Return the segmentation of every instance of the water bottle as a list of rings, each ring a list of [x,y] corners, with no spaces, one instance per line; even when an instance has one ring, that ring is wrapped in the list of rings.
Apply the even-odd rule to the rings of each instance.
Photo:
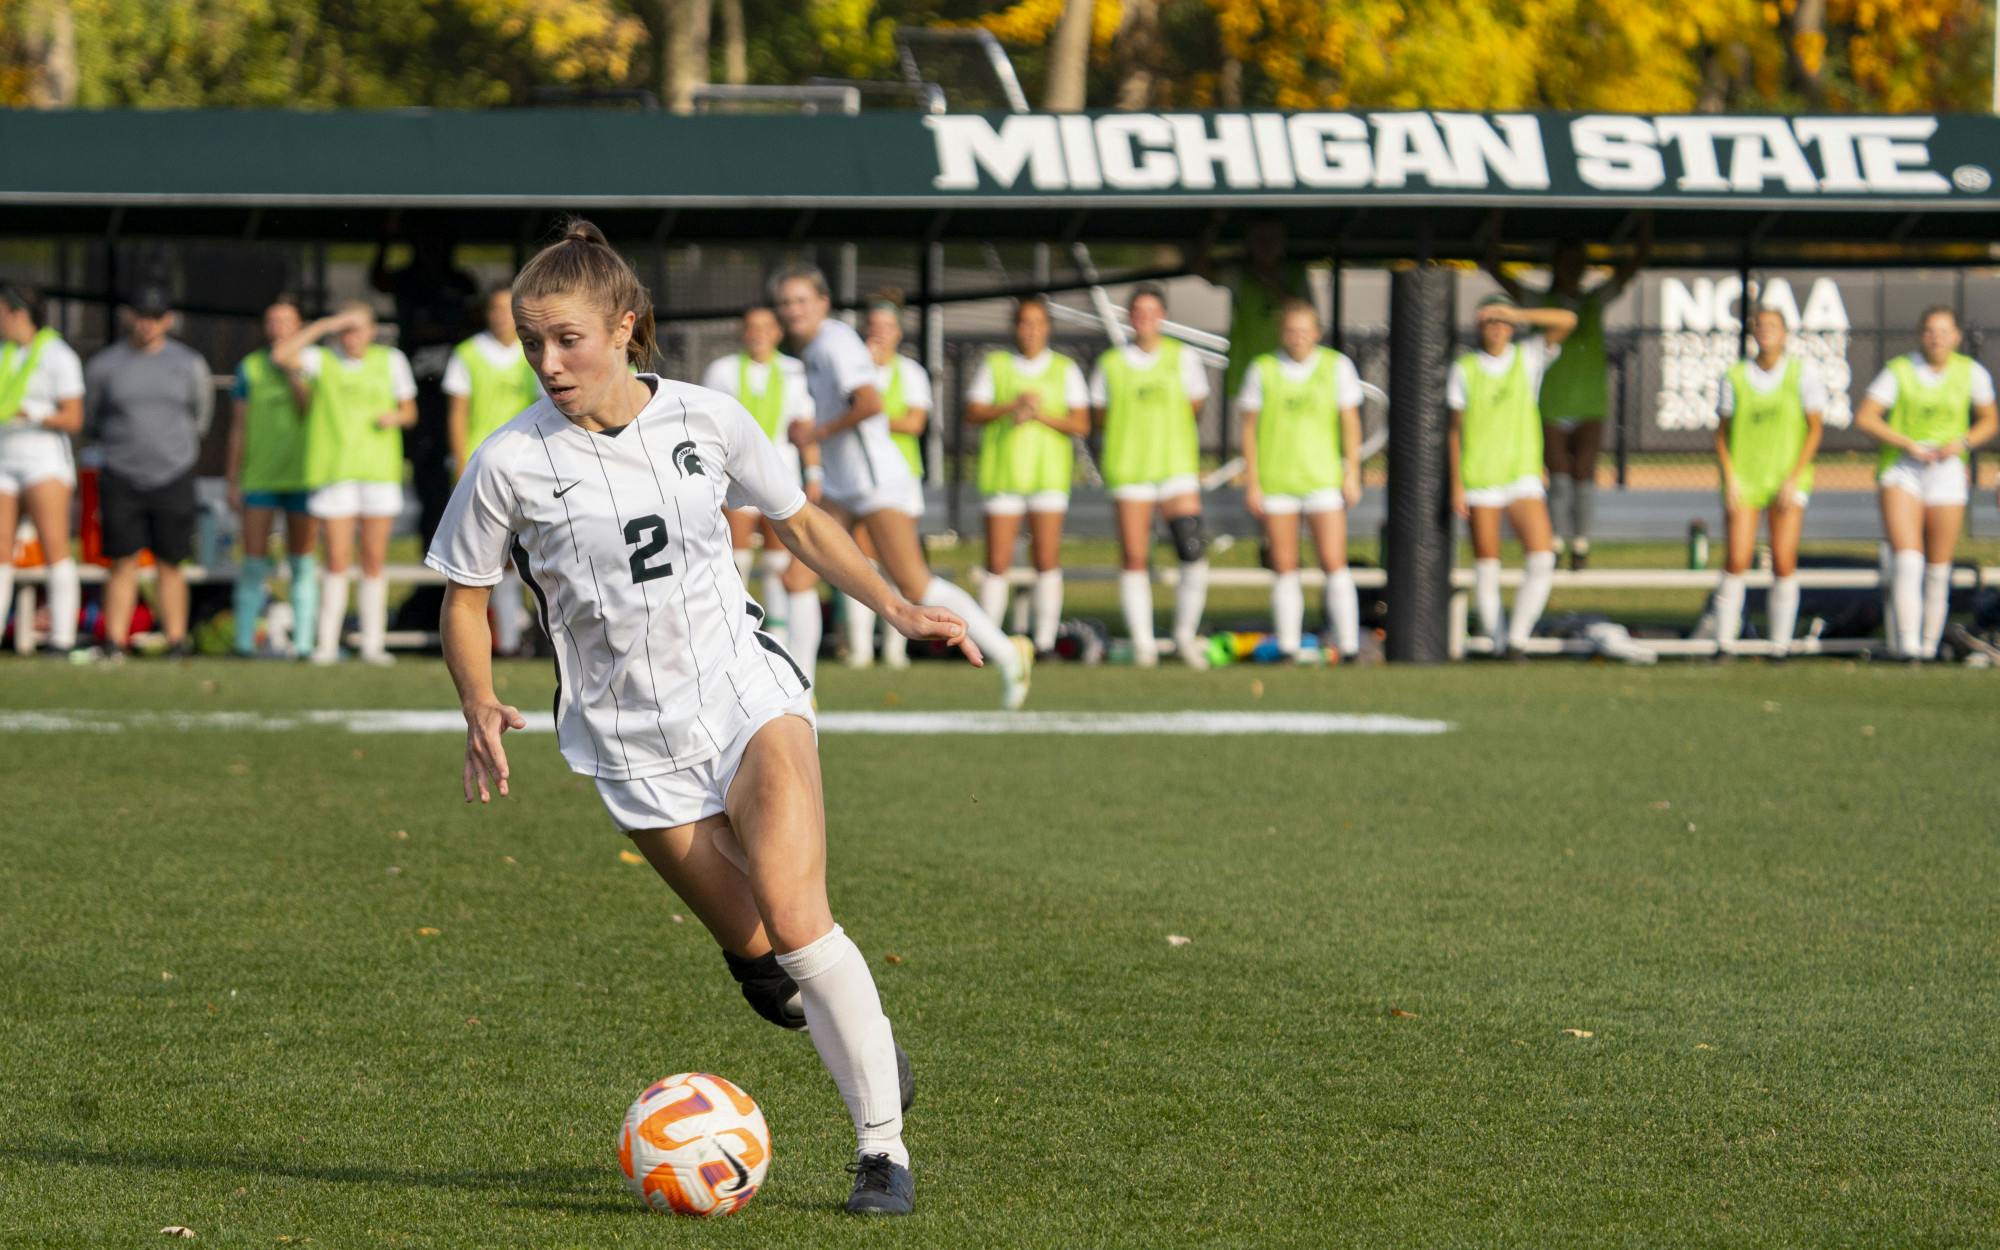
[[[1709,538],[1704,520],[1696,519],[1690,523],[1688,535],[1688,568],[1692,570],[1706,569],[1709,561]]]

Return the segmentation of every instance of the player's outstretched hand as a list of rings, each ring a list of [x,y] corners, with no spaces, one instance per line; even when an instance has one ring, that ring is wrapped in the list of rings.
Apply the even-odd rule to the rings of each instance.
[[[918,641],[936,639],[958,648],[974,666],[984,666],[982,651],[970,637],[963,619],[948,610],[906,603],[890,623],[907,638]]]
[[[518,709],[495,702],[466,710],[467,742],[463,779],[464,799],[469,804],[476,798],[482,804],[490,803],[489,780],[503,798],[509,795],[509,767],[501,739],[505,731],[525,729],[527,723]]]

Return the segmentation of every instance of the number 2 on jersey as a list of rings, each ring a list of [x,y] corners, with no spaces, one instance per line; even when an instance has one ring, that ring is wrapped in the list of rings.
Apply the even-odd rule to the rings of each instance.
[[[647,563],[666,549],[669,540],[667,528],[663,519],[655,514],[633,518],[624,526],[624,537],[628,544],[639,544],[638,549],[629,556],[629,563],[634,583],[641,583],[672,575],[673,569],[670,561],[662,560],[656,564]]]

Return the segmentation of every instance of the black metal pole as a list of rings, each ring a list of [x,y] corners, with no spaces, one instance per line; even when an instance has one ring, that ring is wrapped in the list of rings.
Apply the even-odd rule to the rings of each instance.
[[[943,312],[935,302],[943,287],[943,245],[936,243],[925,243],[919,252],[921,361],[931,381],[935,398],[926,438],[946,420],[958,421],[957,406],[945,395],[943,361]],[[945,478],[947,524],[956,532],[960,521],[959,491],[960,467],[954,454],[945,466]]]
[[[1338,352],[1343,350],[1344,335],[1343,324],[1344,317],[1343,294],[1344,267],[1341,255],[1337,251],[1331,256],[1330,277],[1330,314],[1328,332],[1328,342],[1332,349]]]
[[[1393,275],[1390,314],[1388,538],[1385,564],[1388,580],[1387,658],[1395,662],[1434,663],[1448,659],[1448,627],[1453,540],[1449,501],[1445,375],[1453,334],[1449,318],[1454,283],[1451,271],[1422,265]]]

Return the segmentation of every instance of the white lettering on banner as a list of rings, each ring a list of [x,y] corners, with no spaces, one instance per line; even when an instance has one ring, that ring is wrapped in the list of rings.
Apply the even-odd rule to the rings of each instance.
[[[1045,192],[1085,191],[1406,189],[1547,191],[1554,186],[1540,116],[1524,113],[1383,112],[1366,113],[1129,113],[1100,115],[926,116],[936,146],[938,191],[975,191],[984,186]],[[1954,181],[1932,165],[1928,142],[1939,126],[1937,117],[1766,117],[1585,115],[1568,120],[1577,181],[1589,189],[1614,193],[1674,192],[1705,196],[1790,195],[1949,195]],[[1963,186],[1975,187],[1986,170],[1967,165]],[[1669,177],[1667,151],[1675,153],[1680,170]]]
[[[1660,283],[1661,372],[1654,419],[1662,431],[1713,430],[1719,425],[1718,396],[1727,370],[1740,358],[1742,290],[1740,277],[1663,278]],[[1775,278],[1751,291],[1754,305],[1778,309],[1790,330],[1787,352],[1815,364],[1829,391],[1824,419],[1829,428],[1846,428],[1853,420],[1850,394],[1853,378],[1847,358],[1851,324],[1838,285],[1830,277],[1815,278],[1801,313],[1793,286],[1784,278]]]

